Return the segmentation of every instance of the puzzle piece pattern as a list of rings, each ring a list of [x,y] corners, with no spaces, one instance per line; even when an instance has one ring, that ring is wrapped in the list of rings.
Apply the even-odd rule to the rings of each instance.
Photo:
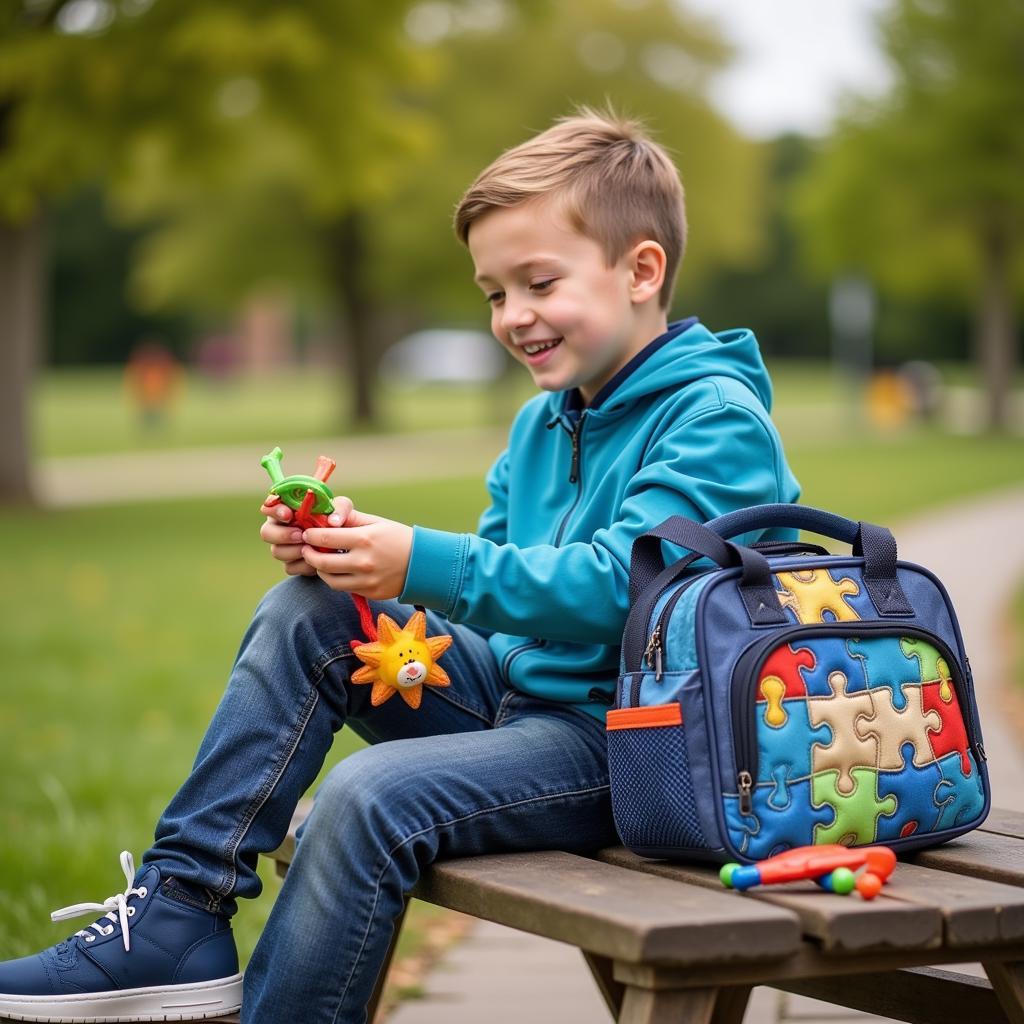
[[[962,771],[960,752],[954,752],[938,760],[937,764],[942,775],[942,780],[935,793],[941,800],[942,805],[938,824],[938,828],[946,828],[967,822],[981,814],[984,808],[984,793],[979,772],[972,753],[967,754],[970,772]]]
[[[727,796],[725,801],[726,821],[731,841],[738,851],[753,859],[762,859],[789,848],[810,843],[814,828],[830,824],[836,816],[832,807],[813,807],[811,801],[811,782],[806,779],[792,784],[786,791],[789,802],[781,809],[771,805],[774,790],[768,786],[755,786],[751,795],[752,809],[750,814],[741,814],[739,807],[739,799],[735,796]],[[800,814],[788,813],[793,806],[801,808]]]
[[[827,745],[819,745],[812,751],[814,772],[836,770],[838,775],[837,790],[849,796],[856,786],[851,771],[854,766],[872,765],[876,757],[877,743],[873,737],[864,738],[857,731],[856,724],[862,718],[869,718],[875,713],[871,695],[866,691],[854,693],[847,692],[847,675],[837,670],[829,678],[831,694],[828,698],[816,698],[807,700],[809,720],[816,725],[826,725],[831,729],[832,741]]]
[[[803,571],[780,572],[775,575],[781,588],[779,595],[780,604],[792,610],[800,623],[814,623],[860,619],[860,615],[844,598],[860,594],[860,585],[847,575],[836,580],[826,568]]]
[[[851,638],[845,642],[852,656],[861,660],[868,688],[885,687],[892,691],[892,705],[899,710],[905,709],[906,703],[902,688],[904,684],[921,684],[920,658],[908,657],[904,652],[901,641],[894,637],[872,637],[868,638]]]
[[[829,744],[832,739],[832,733],[827,723],[812,723],[809,718],[809,702],[805,700],[791,700],[784,703],[787,709],[785,725],[775,727],[764,717],[759,717],[757,725],[758,763],[757,783],[770,782],[777,777],[777,771],[781,768],[784,778],[794,780],[809,777],[812,771],[812,750],[816,744]],[[764,708],[765,704],[759,704],[758,709]]]
[[[947,828],[972,820],[984,809],[984,795],[980,774],[968,744],[966,725],[948,666],[936,647],[913,637],[845,636],[802,639],[793,646],[780,644],[763,663],[755,693],[754,721],[758,758],[749,814],[740,814],[738,795],[727,795],[727,825],[735,846],[747,856],[759,858],[792,846],[827,842],[869,843]]]
[[[839,772],[830,771],[814,774],[812,781],[812,803],[818,807],[833,807],[836,819],[829,825],[816,825],[814,831],[814,844],[843,843],[847,845],[872,843],[876,840],[879,816],[894,816],[899,804],[893,794],[880,799],[877,790],[879,771],[866,768],[855,768],[852,772],[854,783],[853,793],[845,794],[838,789]]]

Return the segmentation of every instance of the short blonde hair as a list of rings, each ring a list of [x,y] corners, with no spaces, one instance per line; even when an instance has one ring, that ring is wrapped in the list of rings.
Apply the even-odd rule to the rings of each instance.
[[[610,268],[639,240],[654,239],[666,252],[665,280],[659,294],[660,308],[668,309],[686,241],[686,219],[683,189],[677,169],[663,148],[650,139],[639,120],[620,117],[609,107],[605,112],[579,105],[574,114],[557,119],[550,128],[507,151],[484,169],[458,202],[453,224],[458,239],[466,246],[472,224],[490,209],[515,206],[536,199],[551,197],[561,202],[572,228],[600,244]]]

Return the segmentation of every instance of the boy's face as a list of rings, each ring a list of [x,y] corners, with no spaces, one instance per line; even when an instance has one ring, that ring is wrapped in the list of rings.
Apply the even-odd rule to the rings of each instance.
[[[664,273],[645,282],[652,272],[649,265],[637,271],[637,250],[654,248],[653,263],[665,257],[658,243],[646,242],[628,252],[610,269],[597,242],[573,230],[555,202],[536,200],[513,207],[491,209],[472,224],[467,242],[475,265],[477,282],[491,306],[491,328],[496,338],[520,362],[527,366],[537,386],[551,392],[577,387],[588,404],[604,384],[665,327],[665,314],[657,308],[657,295]]]

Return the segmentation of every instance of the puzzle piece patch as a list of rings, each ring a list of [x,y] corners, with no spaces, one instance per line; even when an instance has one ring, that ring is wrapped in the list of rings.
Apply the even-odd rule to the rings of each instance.
[[[779,594],[780,603],[794,612],[799,623],[857,620],[861,616],[844,598],[860,594],[860,587],[852,578],[845,576],[836,581],[827,569],[812,569],[812,570],[776,573],[776,578],[782,589]]]
[[[849,638],[847,645],[850,655],[862,661],[868,689],[884,687],[892,691],[892,703],[895,708],[902,711],[906,706],[906,700],[902,688],[904,684],[917,684],[921,682],[919,662],[917,658],[907,656],[902,649],[901,641],[896,637]]]
[[[981,815],[985,804],[984,793],[979,770],[972,754],[968,750],[969,774],[962,770],[960,753],[953,752],[936,762],[942,776],[942,780],[936,790],[936,798],[941,805],[937,828],[942,829],[970,822]]]
[[[936,681],[921,686],[922,706],[927,712],[936,714],[940,720],[939,728],[929,734],[929,744],[935,758],[940,759],[954,751],[960,756],[962,772],[965,776],[971,774],[971,763],[969,759],[968,740],[964,718],[955,691],[943,681]],[[943,699],[943,688],[949,690],[949,701]]]
[[[739,810],[739,797],[727,796],[725,800],[726,822],[731,842],[739,852],[752,859],[762,859],[783,850],[813,843],[816,828],[830,824],[835,814],[830,807],[812,807],[810,802],[811,792],[809,779],[790,784],[786,790],[788,797],[787,810],[794,806],[802,809],[800,813],[785,813],[771,805],[775,788],[767,785],[755,786],[751,793],[752,813],[744,816]]]
[[[894,708],[892,691],[880,687],[869,691],[875,712],[871,718],[860,718],[854,726],[863,739],[873,736],[877,743],[876,768],[884,770],[904,769],[904,746],[913,747],[912,763],[919,767],[935,761],[929,734],[942,728],[942,720],[935,711],[926,711],[922,706],[921,685],[903,687],[906,706],[903,710]]]
[[[907,742],[902,756],[907,767],[900,771],[883,771],[878,773],[878,792],[880,798],[894,797],[898,803],[894,816],[879,818],[877,841],[886,842],[918,832],[930,832],[935,831],[943,804],[951,798],[947,795],[944,802],[937,799],[937,788],[944,779],[936,761],[916,768],[913,764],[913,746]]]
[[[801,669],[801,674],[805,682],[808,696],[815,697],[830,697],[833,691],[828,681],[830,675],[838,671],[847,676],[846,693],[867,690],[867,681],[860,662],[853,662],[844,637],[833,636],[800,641],[814,657],[814,667]]]
[[[819,824],[814,827],[814,844],[841,843],[845,845],[870,844],[876,841],[879,817],[893,815],[897,808],[897,798],[891,794],[880,800],[877,790],[879,772],[872,768],[853,768],[854,791],[848,794],[838,791],[839,772],[835,771],[816,773],[811,779],[813,805],[820,807],[831,806],[835,812],[835,821],[829,825]]]
[[[788,644],[781,644],[773,650],[762,666],[761,673],[762,681],[761,692],[769,699],[763,688],[763,679],[768,678],[777,678],[783,685],[783,699],[790,698],[803,697],[807,695],[807,688],[800,668],[813,669],[815,666],[815,657],[809,648],[801,646],[795,650]]]
[[[920,681],[924,683],[939,680],[947,680],[947,686],[943,688],[946,694],[951,688],[948,684],[951,679],[949,666],[938,650],[933,645],[922,639],[905,637],[900,639],[900,646],[907,657],[916,657],[919,663]]]
[[[781,766],[786,777],[796,779],[809,776],[812,771],[812,750],[815,745],[830,744],[833,732],[827,723],[812,723],[809,719],[809,702],[805,700],[791,700],[785,702],[786,722],[783,727],[773,727],[760,715],[757,722],[758,766],[757,783],[768,782],[775,777],[777,769]]]
[[[829,726],[833,740],[828,744],[816,743],[811,752],[811,769],[815,777],[831,769],[836,769],[838,791],[848,797],[855,789],[854,777],[851,773],[852,766],[872,766],[876,764],[878,744],[874,736],[861,736],[855,727],[859,718],[871,718],[875,712],[870,692],[864,691],[851,694],[847,686],[847,678],[843,672],[837,670],[829,676],[830,694],[828,698],[808,698],[807,703],[809,720],[815,726]]]

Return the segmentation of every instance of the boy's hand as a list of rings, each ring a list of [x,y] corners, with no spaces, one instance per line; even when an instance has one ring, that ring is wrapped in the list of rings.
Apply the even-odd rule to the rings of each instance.
[[[285,572],[290,575],[314,576],[317,571],[302,558],[302,531],[292,524],[293,510],[283,503],[279,502],[269,507],[265,502],[259,509],[267,518],[260,528],[260,538],[271,545],[271,553],[274,558],[284,563]]]
[[[334,499],[336,512],[330,516],[331,528],[310,528],[304,532],[301,556],[312,570],[334,590],[356,593],[368,598],[378,600],[397,598],[404,588],[413,540],[413,530],[410,526],[353,510],[350,499],[338,497]],[[317,547],[331,548],[332,552],[318,552]]]

